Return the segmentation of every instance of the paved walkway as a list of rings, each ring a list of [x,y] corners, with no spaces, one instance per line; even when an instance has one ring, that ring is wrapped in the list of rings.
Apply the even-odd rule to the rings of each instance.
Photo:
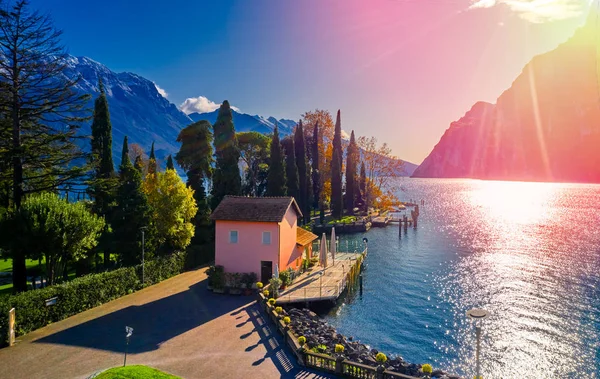
[[[125,346],[125,325],[133,327],[134,331],[129,347],[128,364],[145,364],[184,378],[323,378],[327,376],[303,370],[285,349],[275,329],[261,315],[252,297],[238,297],[214,294],[207,291],[205,269],[185,273],[156,285],[38,330],[19,338],[15,347],[0,349],[0,378],[86,378],[98,371],[123,364],[123,354]]]

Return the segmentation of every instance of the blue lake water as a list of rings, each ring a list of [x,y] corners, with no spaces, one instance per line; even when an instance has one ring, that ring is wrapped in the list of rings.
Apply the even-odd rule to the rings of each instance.
[[[398,238],[398,225],[372,229],[364,235],[369,239],[369,252],[364,273],[364,293],[348,298],[325,317],[340,332],[390,355],[399,355],[410,362],[425,363],[472,378],[474,374],[474,356],[475,334],[472,324],[466,319],[465,312],[472,307],[484,308],[492,313],[483,326],[482,353],[482,373],[485,378],[600,378],[600,185],[453,180],[401,179],[396,183],[400,200],[424,199],[427,203],[421,208],[418,229],[410,228]],[[361,240],[363,235],[341,236],[340,250]]]

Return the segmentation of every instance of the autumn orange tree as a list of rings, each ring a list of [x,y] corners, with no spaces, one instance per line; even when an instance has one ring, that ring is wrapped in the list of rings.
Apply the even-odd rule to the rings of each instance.
[[[370,205],[375,205],[379,208],[383,209],[395,205],[398,201],[388,185],[392,179],[400,176],[404,170],[404,163],[391,153],[391,148],[385,143],[379,146],[376,137],[366,137],[362,136],[358,138],[358,145],[362,151],[362,157],[365,168],[366,182],[366,193],[363,194],[367,210]]]

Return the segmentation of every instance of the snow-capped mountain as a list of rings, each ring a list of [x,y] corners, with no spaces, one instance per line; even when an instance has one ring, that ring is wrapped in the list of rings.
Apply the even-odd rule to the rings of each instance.
[[[155,144],[156,154],[159,160],[163,160],[167,155],[178,151],[180,145],[175,141],[180,130],[193,121],[160,94],[153,82],[136,74],[127,72],[115,73],[102,64],[86,57],[69,57],[68,66],[64,74],[71,78],[81,76],[76,89],[83,94],[90,94],[92,98],[88,106],[93,110],[93,102],[99,96],[98,79],[102,78],[106,89],[110,112],[113,135],[113,154],[115,165],[119,165],[123,138],[127,135],[130,143],[136,143],[149,150],[153,140]],[[91,135],[91,121],[82,127],[82,134]]]
[[[254,131],[265,134],[271,134],[277,122],[280,133],[285,136],[291,134],[297,123],[292,120],[288,120],[284,119],[278,120],[273,117],[266,118],[259,115],[252,115],[238,112],[232,110],[234,124],[237,132],[241,132]],[[192,113],[188,115],[193,121],[206,120],[213,124],[216,120],[218,113],[218,109],[214,111],[205,113]]]

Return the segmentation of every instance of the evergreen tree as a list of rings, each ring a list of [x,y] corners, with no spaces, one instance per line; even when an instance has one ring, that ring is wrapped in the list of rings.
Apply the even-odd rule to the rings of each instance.
[[[349,145],[347,149],[346,166],[346,176],[345,207],[350,214],[353,214],[356,196],[358,191],[356,174],[357,168],[357,159],[359,159],[359,150],[355,138],[354,131],[352,131]]]
[[[175,170],[174,164],[173,162],[172,155],[169,155],[167,159],[166,168],[166,169]]]
[[[342,155],[343,155],[341,143],[341,123],[340,112],[338,109],[333,142],[333,152],[331,164],[331,208],[333,219],[339,219],[342,217],[343,209],[342,178]]]
[[[127,162],[131,163],[129,159],[129,155],[128,138],[126,135],[124,138],[122,149],[121,161],[119,169],[121,173],[122,168],[126,162]]]
[[[286,196],[287,192],[286,181],[286,176],[284,168],[281,144],[279,138],[279,133],[277,125],[275,125],[274,133],[272,138],[270,150],[270,162],[267,180],[267,187],[266,196]]]
[[[192,221],[195,227],[195,234],[192,240],[192,244],[204,244],[212,238],[212,234],[210,216],[211,211],[207,199],[205,184],[212,176],[213,150],[212,146],[213,138],[211,131],[211,124],[207,121],[203,120],[192,124],[181,130],[177,138],[181,145],[179,152],[175,155],[175,159],[182,168],[186,170],[187,180],[187,185],[194,190],[194,197],[198,210]]]
[[[153,174],[154,176],[157,172],[157,163],[155,155],[154,142],[152,142],[150,156],[149,155],[148,168],[148,174]]]
[[[361,164],[360,173],[359,184],[361,197],[363,201],[363,206],[366,206],[366,181],[367,183],[365,164],[363,160]],[[366,207],[365,210],[367,210]]]
[[[89,97],[76,90],[79,78],[71,79],[64,74],[68,67],[68,55],[60,40],[61,32],[55,28],[49,15],[30,10],[27,0],[0,2],[0,82],[2,87],[0,91],[0,108],[8,120],[10,139],[1,143],[7,148],[0,157],[10,167],[0,172],[1,181],[10,180],[12,196],[11,207],[18,211],[24,197],[29,194],[50,191],[81,185],[89,169],[78,163],[87,160],[88,156],[77,143],[80,138],[79,128],[89,115],[87,107]],[[23,254],[17,252],[11,255],[13,287],[16,292],[26,291],[27,287],[26,260]]]
[[[321,182],[319,162],[320,157],[319,156],[320,137],[319,136],[319,125],[318,120],[315,124],[313,134],[313,139],[311,144],[312,148],[312,152],[311,157],[312,161],[312,165],[313,205],[314,209],[319,209],[322,204],[321,199]]]
[[[310,199],[310,193],[312,192],[312,188],[310,188],[310,169],[307,163],[307,154],[303,126],[301,120],[297,126],[295,131],[294,138],[297,171],[299,176],[299,205],[305,217],[305,222],[310,221],[310,210],[311,206]]]
[[[282,140],[282,145],[284,149],[285,157],[286,169],[286,173],[287,195],[295,198],[296,199],[300,199],[299,179],[298,170],[296,165],[296,161],[294,141],[293,137],[289,136]]]
[[[240,157],[240,153],[237,145],[237,141],[233,119],[232,111],[226,99],[221,106],[214,127],[213,125],[216,156],[216,165],[213,177],[212,199],[211,204],[214,210],[226,195],[241,195],[241,180],[240,171],[238,165]]]
[[[98,85],[100,91],[100,95],[95,101],[93,120],[91,127],[92,138],[91,143],[92,161],[95,170],[95,174],[89,188],[94,199],[93,208],[94,212],[107,220],[111,220],[111,213],[115,196],[116,181],[112,153],[112,128],[108,103],[103,82],[100,77]],[[104,252],[104,264],[106,268],[110,262],[111,245],[110,241],[111,239],[109,225],[106,223],[98,248]]]
[[[122,157],[123,159],[120,166],[119,185],[117,191],[117,206],[113,218],[112,223],[114,231],[115,249],[119,257],[119,261],[125,265],[133,265],[141,262],[141,228],[150,226],[151,209],[150,209],[147,198],[142,188],[142,177],[140,171],[131,164],[128,155],[128,150],[127,137],[124,138]],[[152,230],[146,230],[147,244],[146,242],[147,259],[151,253],[151,243],[153,232]]]

